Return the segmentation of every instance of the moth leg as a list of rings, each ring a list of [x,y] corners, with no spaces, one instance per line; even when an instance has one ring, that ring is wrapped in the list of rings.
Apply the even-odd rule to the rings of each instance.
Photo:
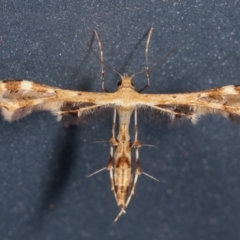
[[[124,208],[121,208],[121,210],[117,216],[114,220],[112,224],[113,224],[120,218],[123,213],[126,213]]]
[[[125,204],[124,209],[126,209],[131,199],[134,194],[135,191],[138,178],[138,176],[142,173],[140,165],[140,161],[139,158],[136,158],[136,168],[134,180],[132,184],[131,192],[130,193]],[[137,156],[138,149],[137,147],[136,150],[136,154]]]
[[[131,191],[125,204],[124,209],[127,207],[132,197],[133,196],[135,191],[138,178],[139,175],[143,173],[145,175],[157,181],[159,181],[159,180],[148,174],[142,171],[140,164],[139,153],[139,149],[141,146],[140,141],[138,139],[138,135],[137,118],[137,108],[136,106],[134,114],[135,130],[135,138],[133,146],[135,148],[136,154],[135,152],[136,158],[136,168],[134,180],[132,184],[132,186]]]
[[[124,207],[126,208],[128,205],[131,199],[134,194],[138,178],[138,177],[142,172],[140,165],[139,154],[139,149],[141,146],[141,144],[139,140],[138,139],[138,134],[137,117],[137,106],[134,111],[134,115],[135,133],[135,137],[133,147],[135,148],[136,154],[135,152],[136,158],[136,169],[134,179],[132,185],[131,191],[128,197]]]
[[[115,138],[115,134],[116,120],[116,107],[114,107],[113,121],[112,130],[112,135],[109,141],[110,145],[110,155],[109,160],[107,166],[101,169],[96,171],[88,176],[89,177],[94,175],[104,170],[109,170],[110,175],[110,179],[111,189],[113,192],[116,200],[117,202],[117,196],[115,188],[113,173],[114,167],[114,147],[118,146],[117,145],[117,142]]]
[[[114,148],[117,144],[115,137],[115,133],[116,119],[116,106],[114,109],[113,119],[112,134],[112,135],[109,141],[110,145],[110,155],[109,160],[107,166],[101,169],[96,171],[88,176],[89,177],[97,173],[98,173],[103,170],[109,170],[110,176],[111,189],[114,193],[114,195],[117,201],[117,197],[114,184],[113,170],[114,166]]]
[[[116,114],[117,110],[116,112],[116,107],[114,107],[113,117],[112,132],[111,137],[109,143],[110,141],[110,145],[115,147],[116,145],[117,147],[117,142],[115,136],[116,121]]]
[[[131,191],[127,201],[125,205],[125,207],[127,207],[129,203],[131,198],[134,193],[135,190],[138,177],[142,172],[140,165],[139,154],[139,149],[141,146],[141,144],[139,140],[138,139],[138,133],[137,116],[137,106],[134,111],[134,114],[135,136],[133,147],[135,148],[136,168],[134,180],[133,182]]]
[[[113,192],[116,200],[117,202],[117,196],[115,188],[114,178],[113,176],[114,162],[113,164],[114,158],[114,147],[118,146],[117,145],[117,142],[115,137],[116,119],[116,107],[114,107],[113,117],[112,132],[111,137],[109,141],[110,145],[110,157],[109,162],[107,168],[108,169],[110,173],[111,189]]]
[[[133,147],[137,149],[141,147],[141,144],[139,140],[138,139],[138,132],[137,117],[137,107],[135,107],[134,114],[134,127],[135,135]]]
[[[94,105],[92,106],[87,107],[72,109],[66,110],[54,111],[53,114],[58,116],[59,117],[60,117],[59,121],[60,119],[61,121],[61,117],[68,114],[77,114],[77,117],[80,117],[82,114],[87,113],[85,114],[89,113],[96,108],[101,107],[101,105]]]
[[[190,117],[194,114],[190,113],[186,113],[176,112],[173,110],[168,109],[157,106],[148,106],[155,109],[160,110],[164,112],[170,113],[171,115],[180,116],[184,116],[189,118]]]
[[[113,190],[114,196],[117,202],[117,195],[115,189],[114,179],[113,174],[113,167],[114,169],[113,164],[113,147],[110,147],[110,156],[108,164],[106,168],[108,171],[109,169],[110,176],[110,180],[111,188],[112,192]]]

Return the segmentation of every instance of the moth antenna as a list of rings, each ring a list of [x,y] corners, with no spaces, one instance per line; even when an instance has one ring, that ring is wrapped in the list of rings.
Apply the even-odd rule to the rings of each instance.
[[[126,212],[124,208],[121,208],[121,210],[117,216],[114,220],[112,224],[113,224],[120,218],[123,213],[127,213]]]
[[[148,32],[148,36],[146,42],[145,53],[145,57],[146,65],[145,70],[140,72],[136,73],[130,77],[132,78],[137,75],[143,73],[145,73],[147,78],[147,83],[143,88],[138,91],[139,92],[143,91],[145,89],[150,86],[149,68],[149,63],[148,56],[150,41],[152,34],[152,33],[154,29],[153,27],[150,27]]]
[[[149,64],[148,57],[149,47],[150,41],[152,34],[154,28],[152,26],[149,30],[148,38],[147,38],[145,50],[146,62],[145,72],[146,74],[147,79],[147,83],[143,88],[139,90],[139,92],[143,91],[145,89],[150,86],[150,82],[149,69]]]
[[[146,59],[146,69],[145,67],[148,80],[148,83],[150,83],[149,80],[149,74],[148,76],[149,70],[148,72],[149,68],[148,54],[150,41],[152,34],[152,33],[154,29],[153,27],[150,27],[148,37],[146,43],[145,53]]]
[[[124,77],[117,71],[111,67],[109,66],[104,62],[103,62],[97,54],[89,44],[87,42],[87,44],[89,48],[94,54],[99,61],[108,69],[113,72],[117,74],[122,78]]]
[[[89,175],[86,176],[89,177],[90,177],[102,171],[108,169],[105,167],[101,169],[96,171]]]
[[[159,182],[160,180],[150,175],[145,172],[141,172],[141,173],[154,180]]]
[[[148,69],[149,71],[161,64],[168,59],[171,54],[172,56],[172,52],[173,54],[178,48],[178,46],[175,47],[168,52],[161,60],[152,66]]]
[[[105,87],[104,85],[105,75],[104,66],[103,64],[104,60],[103,55],[102,44],[99,36],[97,30],[94,30],[93,33],[95,36],[97,40],[100,52],[101,66],[101,73],[102,85],[102,89],[107,92],[108,92]]]
[[[149,74],[150,70],[151,70],[161,64],[169,58],[169,56],[177,50],[178,46],[175,47],[169,52],[158,62],[149,68],[146,69],[145,67],[145,70],[138,72],[132,75],[131,78],[133,78],[138,75],[142,74],[146,73],[144,74]],[[139,93],[143,91],[147,86],[147,85],[138,91]]]

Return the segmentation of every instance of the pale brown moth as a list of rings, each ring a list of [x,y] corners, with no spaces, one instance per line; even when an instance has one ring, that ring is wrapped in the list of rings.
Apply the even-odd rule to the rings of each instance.
[[[137,115],[138,109],[148,107],[159,111],[168,115],[171,119],[178,118],[186,118],[195,123],[203,114],[219,114],[231,120],[240,115],[240,86],[231,85],[199,92],[178,94],[147,94],[141,93],[150,83],[148,74],[150,69],[148,66],[148,51],[150,39],[153,29],[154,28],[150,28],[146,43],[146,68],[143,72],[137,73],[130,77],[125,74],[123,76],[119,74],[121,79],[118,84],[118,88],[116,92],[111,93],[106,90],[104,86],[104,66],[109,68],[103,61],[103,54],[101,42],[96,31],[93,32],[99,44],[102,75],[102,87],[105,92],[90,92],[66,90],[36,83],[25,80],[6,80],[0,81],[0,110],[5,120],[10,121],[18,120],[26,116],[36,110],[43,110],[50,111],[59,120],[66,115],[71,115],[79,118],[84,115],[95,112],[94,110],[102,108],[113,108],[113,117],[112,134],[110,140],[110,158],[106,167],[90,175],[92,175],[104,169],[108,169],[110,173],[111,189],[113,192],[120,210],[114,222],[124,213],[134,193],[139,175],[142,173],[152,177],[141,170],[139,159],[139,150],[141,144],[138,138]],[[139,73],[146,73],[148,82],[147,85],[139,91],[136,91],[133,84],[133,78]],[[129,130],[130,118],[134,114],[135,132],[133,145],[130,140]],[[135,147],[136,163],[135,174],[132,173],[131,149]],[[119,120],[119,127],[117,139],[115,136],[116,118],[118,114]],[[162,59],[164,60],[171,54],[168,54]],[[152,67],[157,66],[162,60]],[[170,53],[173,53],[174,49]]]

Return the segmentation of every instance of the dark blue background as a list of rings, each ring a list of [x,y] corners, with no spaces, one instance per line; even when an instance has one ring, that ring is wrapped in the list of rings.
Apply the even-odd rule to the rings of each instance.
[[[240,127],[217,116],[204,117],[195,127],[188,122],[174,125],[165,120],[161,121],[158,115],[150,113],[149,117],[139,115],[139,137],[142,143],[155,145],[159,148],[144,147],[139,150],[143,170],[160,179],[159,183],[145,177],[140,177],[135,194],[124,216],[113,227],[111,223],[119,211],[110,188],[109,177],[107,171],[90,178],[85,176],[106,165],[109,157],[109,143],[93,143],[94,140],[110,140],[112,113],[106,112],[96,117],[89,116],[77,127],[66,128],[47,112],[37,112],[18,122],[10,123],[0,120],[0,240],[46,240],[109,239],[218,240],[235,240],[240,238],[239,224],[240,220]],[[179,46],[178,51],[163,64],[151,71],[151,85],[145,92],[167,93],[196,91],[231,84],[240,84],[240,5],[238,0],[216,0],[118,1],[38,0],[34,1],[0,0],[0,78],[5,79],[14,78],[31,80],[53,86],[77,90],[101,91],[100,64],[93,54],[88,55],[86,42],[90,40],[93,29],[98,29],[102,41],[106,63],[123,73],[132,74],[144,68],[145,33],[151,25],[155,28],[150,47],[150,61],[152,65],[175,46]],[[116,89],[118,76],[106,72],[106,86],[112,90]],[[138,88],[144,85],[146,78],[139,76],[134,80]]]

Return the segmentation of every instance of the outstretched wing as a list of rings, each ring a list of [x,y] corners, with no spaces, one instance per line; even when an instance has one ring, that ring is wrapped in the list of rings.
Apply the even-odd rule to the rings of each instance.
[[[64,115],[77,115],[77,118],[83,114],[87,114],[95,109],[107,106],[112,104],[107,100],[108,93],[92,93],[88,92],[74,91],[64,90],[40,84],[25,80],[5,80],[0,82],[0,111],[6,121],[14,121],[24,117],[29,114],[36,110],[44,110],[49,111],[53,114],[57,116],[58,120]]]
[[[169,114],[171,118],[182,117],[186,117],[190,119],[195,124],[200,117],[206,114],[219,114],[233,121],[239,121],[240,117],[240,86],[236,85],[230,85],[228,86],[193,93],[173,94],[142,94],[141,97],[142,101],[142,105],[151,107],[160,110]]]

